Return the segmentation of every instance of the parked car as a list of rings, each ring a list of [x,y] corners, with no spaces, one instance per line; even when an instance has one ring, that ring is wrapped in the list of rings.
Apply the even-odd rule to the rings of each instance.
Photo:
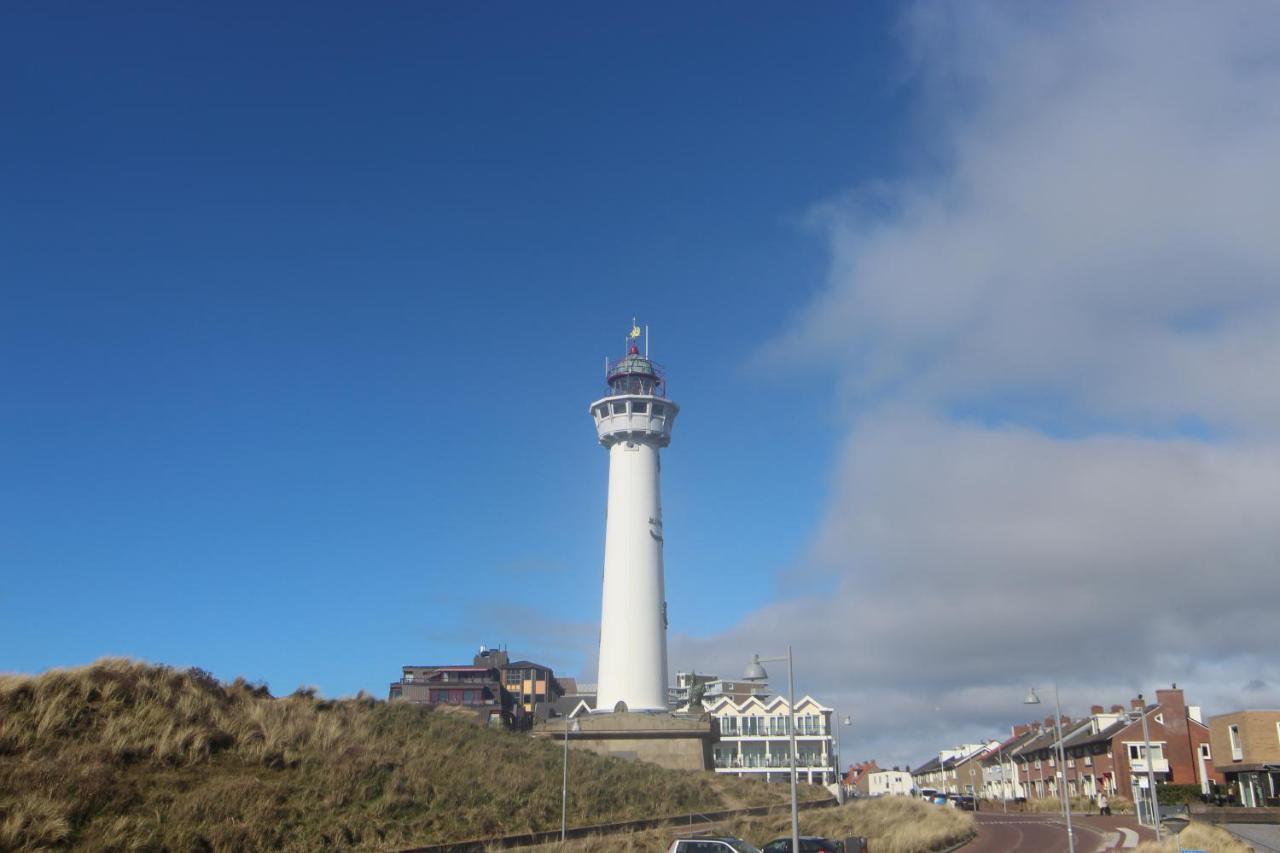
[[[953,795],[951,798],[951,805],[958,810],[973,811],[977,810],[976,802],[974,797],[969,795]]]
[[[729,836],[698,835],[681,837],[673,840],[668,848],[666,853],[762,853],[759,849],[737,837]]]
[[[818,836],[799,836],[800,853],[845,853],[843,843]],[[791,853],[791,837],[782,837],[769,842],[763,848],[763,853]]]

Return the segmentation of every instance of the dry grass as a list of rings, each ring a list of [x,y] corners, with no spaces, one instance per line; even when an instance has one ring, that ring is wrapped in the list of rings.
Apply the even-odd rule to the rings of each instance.
[[[1159,843],[1152,841],[1143,842],[1135,849],[1135,853],[1177,853],[1180,849],[1189,848],[1205,850],[1209,853],[1251,853],[1252,847],[1238,840],[1224,830],[1206,823],[1192,822],[1178,837],[1178,842],[1168,838]]]
[[[199,670],[185,672],[126,660],[104,659],[90,666],[31,676],[0,676],[0,849],[242,850],[379,849],[558,828],[560,819],[561,752],[555,744],[476,726],[452,716],[367,698],[327,701],[306,690],[281,699],[241,679],[223,685]],[[590,824],[783,800],[785,790],[709,774],[682,773],[575,751],[571,756],[570,825]]]
[[[927,853],[947,848],[974,835],[975,821],[971,814],[905,797],[883,797],[856,802],[842,807],[800,812],[800,833],[839,839],[860,835],[868,837],[868,848],[878,853]],[[571,841],[562,848],[557,844],[537,848],[530,853],[655,853],[666,849],[680,831],[677,827],[628,834],[587,838]],[[790,816],[786,812],[767,816],[730,821],[718,826],[714,832],[738,836],[758,846],[790,834]]]

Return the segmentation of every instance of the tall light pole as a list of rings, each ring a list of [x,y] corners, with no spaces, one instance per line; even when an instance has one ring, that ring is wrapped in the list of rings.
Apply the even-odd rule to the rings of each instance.
[[[1141,715],[1148,783],[1148,793],[1151,798],[1153,822],[1158,842],[1161,838],[1161,832],[1158,799],[1155,786],[1149,731],[1145,701],[1141,693],[1137,696],[1142,705],[1140,711]]]
[[[562,823],[560,840],[563,845],[566,839],[567,821],[567,789],[569,742],[570,725],[571,717],[566,715],[565,723],[563,761],[562,798]],[[580,731],[581,727],[577,720],[572,720],[572,731]]]
[[[791,823],[791,844],[790,853],[800,853],[799,837],[797,790],[797,759],[794,681],[792,648],[788,644],[786,657],[761,658],[757,653],[745,669],[743,678],[747,681],[763,681],[769,678],[762,662],[779,662],[785,660],[788,667],[788,684],[790,759]]]
[[[835,742],[835,748],[834,765],[836,776],[836,782],[840,787],[841,796],[840,800],[843,804],[844,796],[844,778],[842,770],[842,760],[840,742],[840,731],[841,725],[846,726],[850,726],[852,721],[850,716],[846,716],[839,718],[838,712],[833,709],[833,715],[837,718],[834,726]]]
[[[1055,697],[1055,733],[1057,742],[1058,764],[1058,771],[1061,775],[1060,793],[1062,798],[1065,818],[1069,853],[1075,853],[1069,796],[1067,789],[1066,766],[1061,725],[1061,714],[1058,687],[1056,681],[1054,685]],[[1024,704],[1040,704],[1040,700],[1032,687],[1024,700]]]

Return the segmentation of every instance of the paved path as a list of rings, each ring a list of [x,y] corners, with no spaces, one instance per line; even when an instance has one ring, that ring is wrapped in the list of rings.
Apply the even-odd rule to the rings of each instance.
[[[1255,850],[1267,853],[1274,851],[1280,852],[1280,826],[1267,824],[1246,824],[1231,823],[1220,825],[1225,829],[1252,845]]]
[[[1029,853],[1066,853],[1068,849],[1063,818],[1048,814],[1031,814],[982,812],[977,814],[978,834],[974,841],[963,848],[963,853],[1013,853],[1020,850]],[[1154,833],[1139,826],[1134,818],[1121,816],[1109,817],[1073,815],[1073,824],[1076,840],[1076,853],[1097,853],[1101,851],[1131,849],[1141,840],[1154,839]]]

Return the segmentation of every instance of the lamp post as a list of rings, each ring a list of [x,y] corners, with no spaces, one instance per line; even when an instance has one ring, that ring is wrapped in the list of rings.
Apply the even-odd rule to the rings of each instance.
[[[1142,718],[1142,727],[1144,740],[1145,758],[1147,768],[1148,792],[1151,799],[1153,825],[1156,833],[1158,843],[1161,839],[1161,824],[1157,794],[1155,786],[1151,748],[1145,701],[1140,693],[1137,698],[1143,703],[1140,711]]]
[[[562,797],[562,809],[561,844],[565,843],[567,826],[567,786],[568,770],[569,736],[570,731],[578,732],[582,729],[578,720],[572,720],[572,730],[570,726],[571,717],[566,716],[565,723],[563,761]]]
[[[1060,793],[1062,798],[1065,818],[1069,853],[1075,853],[1069,796],[1067,789],[1066,765],[1061,726],[1061,717],[1058,687],[1056,681],[1054,686],[1055,696],[1055,733],[1057,742],[1058,764],[1058,771],[1061,777]],[[1040,700],[1032,687],[1024,700],[1024,704],[1040,704]]]
[[[788,668],[788,683],[790,762],[791,818],[791,844],[790,853],[800,853],[799,837],[797,793],[797,759],[794,681],[792,647],[788,644],[786,657],[761,658],[758,654],[754,655],[745,670],[743,678],[747,681],[765,681],[768,675],[761,663],[786,661]]]
[[[838,713],[833,708],[833,712],[836,718],[836,724],[834,725],[835,745],[834,767],[836,776],[836,782],[839,788],[841,794],[840,801],[842,805],[844,801],[844,775],[842,771],[842,761],[840,741],[840,730],[841,726],[850,726],[852,721],[850,716],[847,715],[840,719]]]

